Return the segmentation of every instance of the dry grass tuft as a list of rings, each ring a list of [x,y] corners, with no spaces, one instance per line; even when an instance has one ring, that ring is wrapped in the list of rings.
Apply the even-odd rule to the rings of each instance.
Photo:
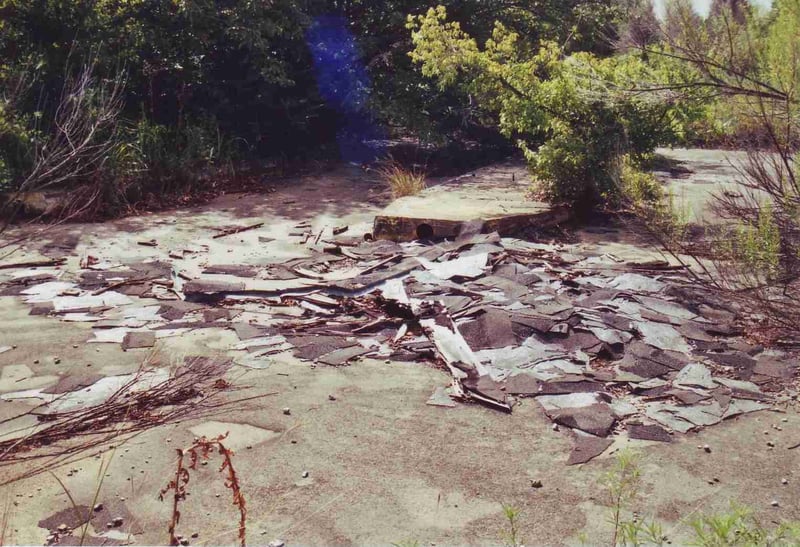
[[[377,172],[390,188],[394,198],[416,195],[425,189],[426,185],[424,173],[415,169],[407,169],[398,162],[391,159],[382,166],[377,169]]]

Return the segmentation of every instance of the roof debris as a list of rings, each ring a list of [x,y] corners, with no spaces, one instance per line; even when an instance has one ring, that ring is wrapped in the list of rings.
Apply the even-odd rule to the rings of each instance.
[[[569,464],[585,463],[611,446],[610,436],[624,433],[632,438],[670,443],[676,434],[708,427],[735,416],[769,408],[775,394],[797,375],[797,362],[784,354],[743,343],[735,309],[709,295],[696,293],[681,270],[660,262],[634,263],[606,254],[599,256],[480,232],[483,226],[469,222],[454,241],[401,243],[340,235],[347,227],[315,229],[305,222],[295,227],[312,252],[266,263],[209,264],[202,244],[191,250],[191,260],[170,261],[165,251],[152,247],[153,258],[118,266],[92,256],[77,274],[26,269],[24,274],[11,271],[0,283],[2,294],[16,294],[32,306],[31,313],[91,323],[94,342],[116,343],[128,350],[151,347],[161,338],[207,328],[231,329],[241,340],[227,351],[236,366],[267,368],[276,355],[290,351],[299,360],[340,367],[362,358],[433,363],[450,372],[450,385],[437,387],[426,404],[445,408],[471,401],[508,413],[525,398],[534,398],[546,416],[574,439]],[[213,239],[262,227],[258,223],[221,230]],[[51,394],[73,385],[60,383]],[[9,400],[30,395],[3,394]]]

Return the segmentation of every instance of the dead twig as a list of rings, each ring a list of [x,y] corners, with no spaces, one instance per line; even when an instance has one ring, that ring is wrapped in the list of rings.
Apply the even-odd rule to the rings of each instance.
[[[255,229],[261,228],[265,224],[262,222],[251,225],[242,227],[231,228],[223,230],[219,233],[213,236],[213,239],[217,239]]]
[[[14,419],[34,415],[44,426],[18,438],[13,437],[0,443],[0,467],[46,458],[51,460],[39,468],[28,469],[23,476],[28,477],[49,469],[65,458],[134,435],[145,430],[191,417],[196,418],[216,413],[233,405],[238,405],[272,394],[267,394],[232,400],[222,400],[223,393],[240,390],[223,378],[231,362],[198,357],[189,359],[172,375],[159,383],[154,383],[149,371],[142,369],[103,402],[89,407],[80,407],[59,411],[57,406],[64,401],[64,396],[38,406]],[[15,476],[1,484],[6,484],[22,478]],[[17,432],[29,431],[29,426]]]

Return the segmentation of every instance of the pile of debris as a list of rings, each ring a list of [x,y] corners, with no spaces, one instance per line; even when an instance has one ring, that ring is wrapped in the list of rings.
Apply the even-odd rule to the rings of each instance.
[[[789,355],[745,342],[735,309],[693,288],[681,270],[662,262],[630,263],[611,255],[588,256],[559,247],[481,233],[482,226],[468,223],[454,241],[402,243],[366,240],[335,230],[330,237],[315,236],[302,224],[295,235],[312,250],[300,258],[260,264],[209,264],[201,259],[188,266],[183,257],[204,254],[204,245],[127,265],[105,263],[92,257],[83,260],[81,272],[68,282],[59,267],[16,269],[0,287],[2,294],[17,294],[32,306],[31,313],[93,323],[93,343],[119,343],[126,349],[152,347],[158,339],[206,328],[233,329],[241,341],[229,349],[237,366],[263,368],[284,351],[319,365],[342,366],[361,358],[435,363],[449,371],[453,382],[435,390],[428,404],[449,407],[471,400],[508,413],[521,398],[534,397],[554,424],[570,431],[576,444],[568,462],[580,464],[605,451],[614,435],[625,431],[630,438],[669,442],[675,434],[696,430],[745,413],[768,409],[796,385],[797,363]]]

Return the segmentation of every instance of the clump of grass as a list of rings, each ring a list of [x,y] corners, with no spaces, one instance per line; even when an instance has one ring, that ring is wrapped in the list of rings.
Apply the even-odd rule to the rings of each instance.
[[[405,167],[395,160],[391,159],[377,169],[379,176],[387,183],[390,188],[394,198],[417,195],[425,189],[426,185],[424,173],[416,169],[410,169]]]

